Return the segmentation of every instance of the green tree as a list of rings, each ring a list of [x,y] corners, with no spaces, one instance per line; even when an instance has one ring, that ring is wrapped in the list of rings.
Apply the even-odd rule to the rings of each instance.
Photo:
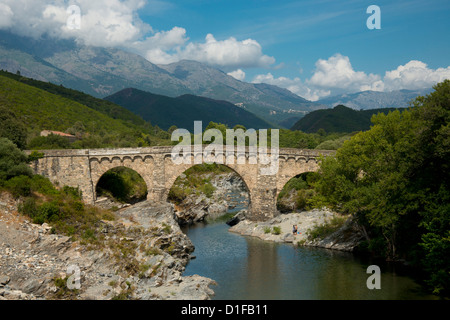
[[[31,140],[28,145],[28,149],[40,150],[57,149],[67,149],[71,147],[71,145],[70,141],[66,138],[58,135],[52,134],[51,134],[47,136],[38,136],[32,139]]]
[[[315,184],[318,194],[313,198],[316,205],[328,205],[340,211],[354,214],[367,238],[368,248],[384,255],[387,259],[405,258],[425,268],[428,272],[429,278],[428,282],[436,293],[448,292],[450,281],[450,212],[449,208],[450,180],[449,166],[450,138],[449,122],[450,118],[450,81],[448,80],[435,86],[435,91],[426,97],[418,97],[408,111],[395,111],[388,114],[379,114],[372,117],[373,126],[371,130],[357,134],[338,150],[336,156],[323,159],[320,168],[320,177]]]
[[[27,130],[24,124],[17,119],[15,113],[0,105],[0,137],[7,138],[17,145],[17,148],[24,149],[26,145],[27,134]]]
[[[14,177],[23,175],[24,176],[31,176],[32,172],[31,168],[27,164],[28,158],[13,142],[8,139],[4,138],[0,138],[0,181],[5,181]]]

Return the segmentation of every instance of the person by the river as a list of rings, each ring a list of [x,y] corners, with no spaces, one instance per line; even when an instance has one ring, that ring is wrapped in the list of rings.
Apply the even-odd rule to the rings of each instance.
[[[297,225],[293,225],[293,234],[296,235],[298,230],[297,227]]]

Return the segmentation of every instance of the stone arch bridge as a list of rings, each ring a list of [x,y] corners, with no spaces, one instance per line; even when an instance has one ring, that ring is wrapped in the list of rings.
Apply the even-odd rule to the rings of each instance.
[[[39,174],[49,178],[52,182],[64,186],[78,187],[82,192],[84,202],[94,204],[96,200],[96,185],[103,174],[116,167],[127,167],[137,172],[147,184],[148,193],[147,200],[155,202],[166,202],[169,191],[177,178],[185,171],[195,165],[195,157],[204,155],[203,151],[198,152],[192,147],[192,151],[188,156],[192,158],[191,164],[176,164],[171,158],[173,147],[149,147],[147,148],[99,149],[79,150],[45,150],[43,158],[34,161],[32,165],[35,174]],[[247,149],[243,155],[247,161],[235,161],[232,165],[227,161],[223,161],[225,165],[233,170],[242,178],[248,189],[250,201],[250,206],[247,218],[252,220],[261,221],[269,219],[276,215],[276,208],[277,196],[287,182],[292,178],[302,173],[317,171],[320,156],[334,155],[334,151],[324,151],[300,149],[288,149],[280,148],[277,156],[278,160],[276,173],[272,175],[262,175],[260,169],[265,165],[249,161],[250,155]],[[215,157],[224,156],[223,154],[219,154]]]

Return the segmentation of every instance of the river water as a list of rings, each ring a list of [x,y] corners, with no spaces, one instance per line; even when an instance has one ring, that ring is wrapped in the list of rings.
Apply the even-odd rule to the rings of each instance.
[[[215,280],[218,285],[211,288],[215,291],[215,300],[297,300],[304,299],[313,300],[332,299],[371,300],[378,299],[392,300],[435,299],[436,297],[423,292],[421,287],[409,274],[405,268],[378,262],[381,272],[380,284],[382,289],[368,289],[367,280],[372,274],[367,274],[367,267],[375,263],[349,253],[319,248],[298,247],[291,244],[275,243],[235,234],[228,231],[229,227],[224,221],[213,221],[182,228],[195,246],[195,259],[191,260],[187,266],[184,275],[198,274]]]

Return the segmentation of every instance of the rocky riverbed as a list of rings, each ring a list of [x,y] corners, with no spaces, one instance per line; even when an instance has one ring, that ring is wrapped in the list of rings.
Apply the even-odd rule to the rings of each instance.
[[[191,224],[203,221],[207,218],[214,219],[218,218],[229,210],[237,206],[247,207],[249,202],[247,189],[241,178],[234,172],[219,174],[203,174],[202,179],[210,179],[210,183],[215,189],[212,195],[208,198],[204,193],[198,192],[194,192],[187,196],[180,204],[176,205],[176,221],[181,225]],[[241,199],[239,203],[234,199],[238,194]]]
[[[100,248],[91,248],[78,242],[73,242],[68,236],[51,234],[51,226],[33,224],[17,212],[17,202],[4,192],[0,198],[0,300],[71,299],[104,300],[115,299],[168,300],[203,300],[210,299],[214,293],[210,286],[216,284],[213,280],[196,275],[183,278],[182,274],[194,248],[191,242],[180,229],[174,218],[174,207],[169,204],[153,205],[147,202],[142,203],[119,210],[116,221],[102,221],[106,244]],[[79,284],[78,290],[68,290],[69,280],[71,284]]]
[[[305,211],[298,213],[283,214],[264,222],[256,222],[248,220],[243,220],[228,230],[241,235],[256,237],[268,241],[291,243],[295,245],[311,246],[352,252],[363,238],[356,225],[350,217],[343,217],[327,209],[316,209],[309,211]],[[331,223],[335,219],[341,219],[341,224],[329,234],[322,238],[318,237],[312,240],[309,232],[315,228],[315,227]],[[293,232],[293,225],[297,225],[297,233]]]

